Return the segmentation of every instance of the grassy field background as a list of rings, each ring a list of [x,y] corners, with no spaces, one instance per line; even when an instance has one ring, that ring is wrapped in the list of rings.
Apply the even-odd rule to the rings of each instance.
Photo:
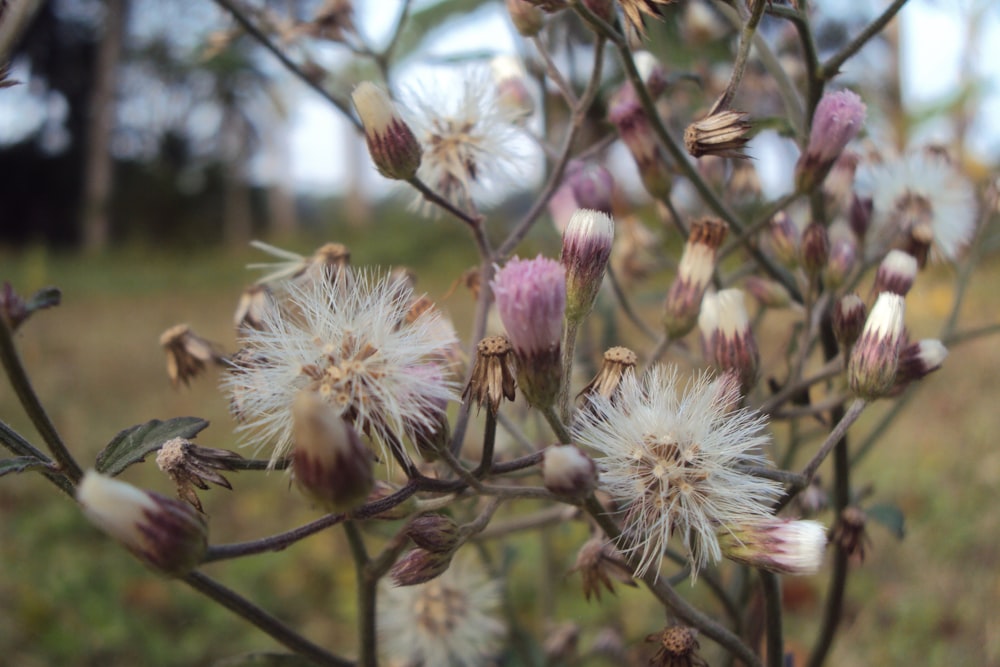
[[[829,665],[1000,665],[1000,617],[994,612],[1000,592],[1000,514],[993,509],[1000,481],[997,338],[984,338],[955,348],[941,371],[927,379],[902,419],[854,476],[859,484],[873,484],[875,499],[897,504],[906,514],[907,536],[900,542],[876,525],[870,529],[872,544],[864,564],[853,567],[845,624]],[[17,336],[23,359],[52,418],[84,467],[118,430],[151,419],[197,414],[213,423],[197,440],[206,446],[233,447],[232,423],[212,375],[187,389],[173,391],[166,378],[157,336],[173,323],[186,322],[203,335],[232,346],[231,316],[239,291],[255,277],[242,267],[260,254],[128,250],[95,259],[36,250],[0,254],[0,280],[9,280],[23,294],[50,283],[64,289],[63,306],[35,317]],[[160,579],[83,521],[76,507],[40,477],[31,473],[0,478],[0,663],[28,667],[56,665],[203,665],[243,651],[276,649],[274,642],[227,612],[209,604],[183,584]],[[316,641],[343,654],[352,654],[353,573],[339,530],[319,534],[285,552],[207,566],[206,571],[263,605]],[[409,247],[392,240],[408,234],[347,230],[337,238],[351,245],[357,263],[408,264],[421,276],[418,287],[443,304],[465,334],[471,298],[462,289],[444,298],[456,276],[474,262],[464,235],[430,224]],[[317,514],[289,488],[283,474],[244,473],[230,477],[237,491],[213,490],[202,495],[215,543],[245,540],[316,518]],[[584,603],[577,578],[560,578],[553,584],[559,597],[555,618],[615,619],[632,643],[659,628],[649,617],[643,592],[622,591],[603,606]],[[940,267],[921,275],[908,301],[907,323],[914,337],[933,337],[950,307],[951,269]],[[510,595],[524,626],[542,635],[534,608],[537,577],[530,566],[537,546],[529,540],[512,544],[504,555],[515,559]],[[792,648],[809,647],[820,611],[817,593],[827,581],[824,574],[798,583],[786,636]],[[989,257],[974,283],[962,319],[965,328],[998,321],[1000,263]],[[0,383],[0,418],[38,442],[8,386]],[[126,480],[170,494],[171,486],[150,461],[126,472]],[[574,526],[552,530],[553,547],[570,563],[583,534]],[[289,245],[306,253],[319,239],[297,239]]]

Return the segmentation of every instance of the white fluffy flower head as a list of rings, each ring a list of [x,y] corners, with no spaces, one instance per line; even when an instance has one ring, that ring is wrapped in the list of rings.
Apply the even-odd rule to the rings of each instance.
[[[974,188],[944,154],[927,149],[896,160],[880,164],[863,166],[858,172],[857,189],[859,195],[873,198],[873,231],[879,244],[889,244],[900,236],[909,237],[931,248],[931,258],[954,261],[971,240],[975,227],[977,209]]]
[[[292,444],[292,402],[301,390],[315,391],[335,408],[361,432],[369,434],[385,448],[388,439],[402,436],[414,423],[432,427],[444,403],[457,399],[456,386],[447,376],[444,360],[455,340],[451,327],[442,327],[439,313],[431,308],[414,315],[409,308],[414,299],[410,286],[391,277],[355,272],[347,267],[331,279],[296,280],[287,284],[288,298],[285,308],[268,316],[262,330],[249,332],[243,341],[245,348],[232,360],[232,369],[224,383],[231,397],[235,415],[241,422],[240,429],[261,445],[273,443],[272,465],[287,454]]]
[[[454,205],[471,209],[478,203],[488,204],[494,202],[516,173],[524,155],[517,148],[522,135],[516,124],[517,118],[499,101],[496,86],[487,71],[469,70],[459,84],[457,94],[452,86],[446,93],[413,95],[409,106],[415,111],[413,120],[416,133],[425,150],[417,176]],[[419,207],[423,202],[422,197],[415,202]]]
[[[500,647],[507,628],[498,617],[501,598],[499,582],[487,579],[481,569],[471,561],[459,559],[444,574],[424,584],[394,588],[385,581],[380,591],[377,622],[380,645],[387,658],[400,660],[402,664],[442,667],[471,667],[487,664],[491,657]]]
[[[677,369],[655,365],[641,379],[631,374],[623,377],[615,403],[595,395],[591,410],[581,413],[574,429],[575,442],[604,454],[596,461],[601,472],[600,484],[623,508],[623,553],[637,557],[637,576],[658,565],[669,538],[676,533],[689,553],[693,572],[722,556],[716,533],[725,525],[746,523],[770,515],[769,503],[781,494],[780,484],[741,471],[745,465],[767,465],[761,449],[768,441],[764,418],[754,411],[728,409],[739,401],[737,385],[723,377],[712,380],[705,374],[690,380],[680,393]]]

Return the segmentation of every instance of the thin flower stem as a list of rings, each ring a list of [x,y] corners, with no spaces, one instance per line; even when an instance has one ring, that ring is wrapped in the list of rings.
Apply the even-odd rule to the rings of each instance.
[[[767,667],[783,667],[785,663],[784,658],[784,647],[782,621],[782,606],[780,580],[776,574],[761,569],[760,573],[766,608]]]
[[[282,65],[339,110],[347,120],[353,124],[358,130],[363,129],[360,120],[351,113],[348,103],[328,91],[313,77],[308,74],[296,63],[288,57],[280,47],[249,18],[246,8],[236,0],[214,0],[217,4],[227,11],[250,35],[277,58]]]
[[[751,223],[731,237],[718,253],[717,262],[720,262],[735,251],[746,246],[752,236],[768,225],[775,214],[783,210],[799,197],[798,193],[793,192],[785,195],[764,207],[764,211]]]
[[[195,571],[185,576],[182,580],[194,589],[248,621],[289,649],[323,667],[355,667],[353,662],[339,657],[311,642],[293,630],[275,617],[243,597],[203,573]]]
[[[489,524],[493,516],[503,501],[500,497],[492,497],[486,505],[486,506],[474,520],[461,526],[462,541],[463,543],[467,540],[481,533]]]
[[[466,224],[473,232],[481,255],[484,259],[489,258],[491,254],[488,249],[488,243],[481,227],[481,218],[465,212],[437,193],[416,176],[406,180],[413,187],[423,196],[425,200],[439,207]]]
[[[30,420],[48,447],[59,469],[74,485],[79,482],[83,474],[81,468],[70,453],[40,401],[32,386],[16,349],[11,331],[5,318],[0,317],[0,361],[11,385]]]
[[[771,415],[773,420],[785,420],[820,415],[843,404],[848,397],[846,393],[837,393],[820,402],[808,405],[792,407],[782,410],[773,412]]]
[[[855,451],[849,463],[852,468],[860,462],[881,439],[884,434],[917,393],[917,388],[921,385],[912,385],[905,393],[897,399],[891,408],[881,416],[877,424],[857,446]]]
[[[843,370],[843,356],[839,355],[827,363],[818,371],[814,375],[788,383],[780,390],[769,398],[757,408],[759,412],[770,415],[775,413],[781,406],[802,390],[839,375]]]
[[[557,414],[553,406],[549,406],[542,410],[543,415],[562,445],[571,443],[571,436],[568,430]]]
[[[459,477],[464,483],[481,493],[485,490],[481,481],[468,470],[462,464],[449,449],[445,449],[440,452],[443,460]]]
[[[480,464],[473,474],[478,480],[488,476],[492,468],[493,462],[496,435],[497,419],[492,410],[487,409],[485,423],[481,459]]]
[[[562,361],[561,368],[562,376],[557,400],[560,418],[563,424],[571,424],[570,407],[571,381],[579,322],[566,318],[564,323],[562,343]]]
[[[574,518],[578,512],[577,507],[556,505],[532,514],[520,516],[504,521],[497,521],[482,530],[473,539],[479,541],[483,541],[500,538],[505,536],[530,530],[541,529],[551,525],[564,524]]]
[[[7,424],[0,419],[0,442],[16,455],[30,457],[36,459],[48,469],[40,471],[45,477],[72,498],[74,494],[74,487],[64,474],[55,470],[57,466],[48,456],[35,447]]]
[[[808,18],[804,10],[788,10],[788,8],[780,8],[788,11],[772,12],[791,21],[797,32],[802,47],[805,64],[807,83],[807,96],[804,115],[804,126],[803,141],[807,139],[811,126],[813,114],[822,94],[824,79],[821,75],[817,47],[809,23]]]
[[[572,108],[576,106],[578,102],[577,98],[572,88],[562,75],[558,68],[553,61],[546,47],[543,43],[537,36],[533,36],[530,40],[540,55],[545,65],[545,73],[552,81],[556,86],[565,100],[568,107]]]
[[[710,569],[699,572],[699,578],[704,581],[710,590],[722,605],[728,616],[733,630],[738,635],[741,631],[742,622],[740,609],[737,603],[725,588],[719,579],[716,572]],[[670,560],[684,567],[685,578],[690,575],[690,562],[685,556],[672,549],[666,548],[664,553]],[[684,579],[679,577],[679,573],[671,578],[671,585],[675,585]]]
[[[672,338],[668,335],[665,334],[659,338],[656,345],[649,356],[649,367],[659,362],[660,360],[666,353],[675,339]]]
[[[798,473],[777,469],[754,466],[747,466],[739,468],[741,471],[751,475],[776,481],[793,486],[805,486],[809,483]]]
[[[756,30],[767,4],[766,0],[753,0],[751,12],[747,22],[742,26],[740,41],[729,83],[722,95],[713,106],[710,113],[727,110],[741,83],[749,57],[750,50]]]
[[[858,52],[866,43],[880,32],[904,6],[908,0],[894,0],[887,9],[860,32],[855,38],[842,49],[823,63],[819,70],[819,77],[825,79],[830,79],[839,74],[840,68],[847,60]]]
[[[858,418],[868,403],[864,399],[856,398],[829,434],[821,447],[800,473],[807,484],[811,482],[817,470],[833,449],[835,445],[843,439],[849,428]]]
[[[210,546],[203,561],[205,563],[242,557],[261,553],[281,551],[301,540],[345,520],[348,515],[341,513],[327,515],[293,530],[256,540],[238,543]],[[417,484],[411,481],[395,493],[362,506],[352,512],[351,516],[360,519],[370,518],[395,507],[405,501],[417,491]]]
[[[466,353],[469,358],[474,358],[476,351],[475,346],[482,340],[485,335],[492,297],[492,291],[490,285],[494,270],[494,265],[492,261],[484,259],[480,267],[480,277],[479,292],[473,324],[473,330]],[[461,450],[471,414],[472,401],[464,401],[460,407],[453,429],[450,447],[452,453],[457,454]],[[467,369],[463,382],[463,386],[468,386],[475,366],[470,364]]]
[[[953,333],[942,340],[942,343],[948,346],[955,345],[973,340],[982,337],[1000,333],[1000,323],[993,324],[958,332]]]
[[[615,272],[609,262],[606,273],[614,295],[620,307],[628,320],[647,338],[651,341],[657,340],[657,335],[641,318],[635,310],[623,289]]]
[[[743,643],[738,636],[697,609],[675,591],[664,579],[659,577],[659,569],[649,568],[642,578],[644,582],[661,603],[685,622],[696,628],[742,660],[749,667],[762,667],[762,663],[750,647]],[[620,529],[607,513],[593,494],[585,500],[584,507],[613,542],[617,542],[621,534]],[[628,561],[631,568],[635,569],[635,559],[630,557]]]
[[[360,530],[354,521],[348,520],[343,524],[355,566],[358,591],[358,612],[359,654],[358,663],[359,667],[377,667],[376,630],[376,589],[377,579],[373,580],[368,575],[369,558]]]

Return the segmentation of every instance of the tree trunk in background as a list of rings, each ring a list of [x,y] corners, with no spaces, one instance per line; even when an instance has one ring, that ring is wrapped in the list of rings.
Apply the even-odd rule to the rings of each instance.
[[[101,251],[107,247],[110,236],[109,209],[113,186],[113,159],[110,148],[115,115],[115,98],[118,69],[124,38],[128,5],[127,0],[106,0],[106,20],[96,62],[95,86],[91,97],[85,151],[83,186],[82,243],[85,250],[89,252]]]

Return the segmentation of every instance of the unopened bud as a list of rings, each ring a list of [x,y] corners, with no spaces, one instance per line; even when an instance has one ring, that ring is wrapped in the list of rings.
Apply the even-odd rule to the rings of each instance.
[[[293,477],[300,489],[330,512],[348,511],[363,503],[373,487],[372,456],[353,427],[340,416],[335,409],[314,392],[303,390],[296,395],[292,407],[294,449],[291,457]]]
[[[866,116],[866,108],[858,95],[848,90],[825,94],[817,105],[813,118],[808,146],[796,166],[796,185],[799,192],[806,192],[822,182],[832,166],[846,146],[860,132]]]
[[[869,198],[864,198],[854,195],[851,200],[848,216],[849,224],[858,239],[864,239],[870,226],[873,209],[873,199]]]
[[[573,497],[585,497],[597,486],[597,474],[595,462],[576,445],[554,445],[547,448],[544,453],[542,470],[544,486],[550,491],[557,494]]]
[[[796,262],[799,255],[800,233],[798,227],[788,214],[783,211],[776,214],[771,220],[769,230],[769,241],[772,252],[777,259],[786,265],[793,266]]]
[[[799,575],[814,575],[821,566],[827,539],[825,526],[815,521],[773,518],[742,526],[727,526],[719,534],[719,545],[725,557],[734,561],[780,574]]]
[[[698,321],[705,347],[707,357],[719,371],[733,370],[738,376],[742,393],[745,397],[756,381],[759,362],[759,353],[750,325],[742,289],[728,289],[713,293],[708,293],[704,297]]]
[[[362,82],[353,91],[352,100],[363,125],[366,141],[372,160],[380,174],[391,179],[407,180],[415,176],[422,160],[422,148],[409,126],[399,114],[393,102],[383,89],[369,82]]]
[[[918,269],[917,259],[908,253],[901,250],[894,249],[889,251],[882,261],[877,271],[873,289],[875,293],[889,292],[904,297],[910,290],[915,280]]]
[[[861,335],[853,348],[848,366],[848,376],[851,389],[856,395],[867,400],[872,400],[885,395],[893,388],[903,336],[905,303],[903,297],[889,292],[883,292],[878,297],[868,317]]]
[[[422,515],[411,521],[406,530],[407,536],[419,547],[428,551],[438,553],[451,553],[458,546],[461,535],[459,527],[454,520],[444,514],[431,513]]]
[[[800,249],[802,266],[810,276],[816,277],[825,267],[828,261],[830,252],[830,242],[826,227],[821,224],[814,222],[807,226],[803,232]]]
[[[831,243],[829,258],[823,275],[826,287],[835,289],[844,284],[857,262],[858,255],[856,239],[848,232],[833,239]]]
[[[842,348],[849,351],[860,336],[864,326],[867,314],[866,306],[860,297],[855,293],[850,293],[841,297],[836,303],[833,314],[833,328],[836,339]]]
[[[612,98],[609,105],[608,116],[609,121],[616,126],[620,136],[635,160],[640,176],[647,191],[656,198],[663,198],[669,195],[672,188],[672,173],[661,151],[651,124],[631,84],[626,82]]]
[[[611,217],[613,206],[614,178],[608,169],[599,164],[576,162],[573,169],[567,171],[565,182],[570,186],[578,208],[596,210]]]
[[[115,539],[150,567],[172,576],[184,576],[201,562],[207,548],[207,526],[202,515],[189,504],[138,488],[92,471],[87,471],[76,490],[76,497],[85,515],[92,523]]]
[[[571,218],[563,236],[563,241],[561,262],[566,272],[566,316],[569,321],[579,323],[590,312],[599,291],[610,256],[614,234],[614,223],[611,217],[599,211],[580,209]]]
[[[897,393],[913,382],[918,380],[939,369],[948,354],[948,349],[937,339],[925,339],[905,346],[901,351],[895,383]]]
[[[543,11],[526,0],[506,0],[506,7],[508,12],[515,27],[520,34],[526,37],[531,37],[537,35],[544,25],[545,18]]]
[[[443,574],[451,564],[453,553],[432,552],[421,548],[415,548],[406,553],[402,558],[393,565],[389,572],[389,576],[397,586],[410,586],[425,583]]]
[[[676,339],[688,333],[696,324],[705,291],[709,284],[715,268],[717,252],[728,234],[728,224],[718,219],[706,217],[692,223],[675,279],[671,285],[665,302],[663,322],[666,332],[671,339]]]
[[[787,289],[780,283],[775,281],[757,276],[748,276],[744,282],[744,287],[763,307],[779,309],[788,307],[791,303],[791,296]]]

